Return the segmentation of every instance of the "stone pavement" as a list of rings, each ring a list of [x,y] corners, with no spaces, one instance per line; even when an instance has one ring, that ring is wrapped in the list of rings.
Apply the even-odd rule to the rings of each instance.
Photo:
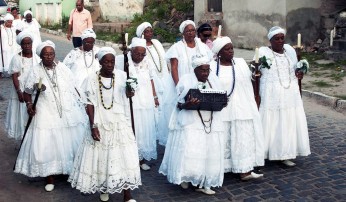
[[[263,179],[255,181],[241,182],[237,175],[227,173],[222,187],[215,189],[216,195],[208,196],[197,192],[191,187],[187,190],[182,190],[180,186],[169,184],[163,175],[157,174],[164,152],[164,147],[158,147],[158,160],[149,162],[152,167],[151,171],[142,171],[142,185],[139,189],[132,192],[134,198],[141,202],[170,202],[174,201],[195,202],[260,201],[345,201],[346,195],[346,116],[331,109],[317,104],[313,99],[304,96],[304,104],[307,115],[312,155],[305,157],[300,157],[295,160],[297,167],[287,168],[276,162],[267,162],[263,170],[265,175]],[[31,178],[18,174],[13,173],[12,169],[18,150],[19,143],[7,138],[4,127],[5,117],[9,94],[9,90],[12,83],[10,79],[0,79],[0,93],[5,99],[0,101],[0,198],[0,202],[24,201],[28,202],[45,201],[99,201],[99,195],[81,195],[79,191],[71,188],[66,176],[59,176],[56,182],[56,189],[48,194],[44,189],[45,182],[43,178]],[[115,194],[110,196],[110,201],[117,202],[122,202],[122,195]],[[62,45],[60,41],[58,46]]]

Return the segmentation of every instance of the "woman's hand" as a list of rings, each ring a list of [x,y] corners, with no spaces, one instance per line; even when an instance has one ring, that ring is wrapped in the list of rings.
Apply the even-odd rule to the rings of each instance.
[[[157,107],[159,106],[159,101],[157,97],[155,99],[154,97],[155,107]]]
[[[18,100],[22,103],[24,103],[24,96],[22,91],[21,90],[17,90]]]
[[[134,92],[134,91],[129,90],[131,89],[126,89],[126,97],[129,98],[133,97],[135,93]]]
[[[298,79],[303,79],[304,73],[302,71],[297,70],[296,69],[295,74]]]
[[[25,105],[27,105],[27,112],[30,117],[32,117],[36,114],[36,110],[33,108],[33,104],[29,102]]]
[[[91,131],[92,138],[96,141],[100,141],[100,134],[98,128],[92,128]]]
[[[200,102],[201,101],[196,98],[192,98],[194,97],[189,96],[187,101],[183,104],[184,108],[188,107],[187,108],[192,106],[199,105]]]

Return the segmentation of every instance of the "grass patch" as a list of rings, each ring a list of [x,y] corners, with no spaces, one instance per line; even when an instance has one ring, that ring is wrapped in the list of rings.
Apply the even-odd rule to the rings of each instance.
[[[324,81],[319,80],[321,81],[316,81],[310,82],[313,84],[318,87],[324,88],[328,87],[332,87],[334,86]]]
[[[326,74],[323,73],[321,72],[314,72],[309,74],[313,77],[319,77]]]
[[[343,80],[343,77],[345,77],[345,73],[344,73],[338,72],[340,73],[332,73],[329,77],[333,80],[338,82]]]
[[[112,33],[101,31],[97,31],[96,33],[97,39],[106,41],[110,41],[114,43],[119,43],[121,40],[121,33]]]

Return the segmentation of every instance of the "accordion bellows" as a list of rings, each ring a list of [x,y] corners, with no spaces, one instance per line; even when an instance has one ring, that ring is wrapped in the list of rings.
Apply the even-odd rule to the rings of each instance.
[[[192,98],[196,98],[201,101],[199,105],[192,106],[188,108],[184,108],[187,110],[196,110],[217,111],[221,111],[227,104],[227,92],[222,90],[204,89],[190,89],[185,97],[185,102],[189,97],[190,96]]]

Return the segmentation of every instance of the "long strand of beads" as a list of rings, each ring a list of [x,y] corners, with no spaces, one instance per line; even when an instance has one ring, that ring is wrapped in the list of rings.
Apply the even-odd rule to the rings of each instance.
[[[279,67],[279,65],[276,58],[274,51],[271,48],[274,58],[275,62],[277,66],[277,73],[279,80],[281,86],[285,89],[289,89],[290,87],[291,81],[290,72],[289,67],[290,69],[290,62],[286,54],[286,52],[284,49],[284,55],[288,63],[288,69],[287,67],[289,76],[289,82],[288,86],[284,86],[281,79],[279,69],[278,65]]]
[[[99,89],[100,93],[101,103],[104,108],[104,109],[108,110],[112,108],[113,107],[114,97],[114,90],[112,90],[112,101],[110,106],[108,107],[105,106],[104,102],[103,95],[102,91],[103,85],[101,81],[101,77],[100,72],[98,76],[99,84]],[[114,87],[114,76],[115,76],[113,73],[112,78],[112,84],[110,88],[110,89]]]

